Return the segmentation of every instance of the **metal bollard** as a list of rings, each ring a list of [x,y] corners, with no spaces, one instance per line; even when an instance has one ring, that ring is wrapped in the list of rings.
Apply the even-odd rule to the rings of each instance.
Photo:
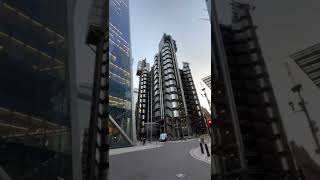
[[[207,153],[207,156],[210,157],[209,149],[208,148],[207,144],[205,144],[205,148]]]
[[[200,145],[202,154],[204,154],[203,146],[201,142],[200,141]]]

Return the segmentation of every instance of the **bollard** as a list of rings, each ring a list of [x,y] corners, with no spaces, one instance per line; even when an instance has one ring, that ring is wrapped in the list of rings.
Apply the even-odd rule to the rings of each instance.
[[[208,148],[207,144],[205,144],[205,148],[207,153],[207,156],[210,157],[209,149]]]
[[[204,154],[203,146],[201,142],[200,141],[200,145],[202,154]]]

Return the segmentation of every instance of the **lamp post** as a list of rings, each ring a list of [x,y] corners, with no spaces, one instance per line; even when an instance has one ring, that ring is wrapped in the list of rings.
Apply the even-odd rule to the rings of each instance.
[[[209,105],[210,111],[211,109],[211,105],[210,101],[207,96],[207,93],[205,92],[205,88],[202,88],[203,94],[200,94],[204,97],[205,97]]]

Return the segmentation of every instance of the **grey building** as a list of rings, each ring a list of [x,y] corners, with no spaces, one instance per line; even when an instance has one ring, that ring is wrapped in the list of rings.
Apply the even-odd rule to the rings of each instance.
[[[316,44],[307,48],[297,52],[289,56],[295,61],[295,62],[313,82],[316,86],[320,87],[320,43]]]
[[[149,87],[150,89],[150,75],[149,71],[150,71],[149,67],[150,67],[149,63],[146,63],[146,59],[143,60],[138,62],[137,74],[139,77],[139,81],[138,98],[136,108],[136,113],[137,111],[136,118],[136,128],[138,129],[137,133],[139,139],[140,138],[147,134],[144,132],[146,131],[145,124],[146,123],[150,121],[150,117],[148,113],[150,105],[148,104],[150,96],[149,94],[150,92]]]
[[[221,36],[223,43],[221,49],[225,51],[226,62],[221,55],[214,59],[217,72],[214,76],[213,101],[216,108],[216,118],[213,123],[213,133],[217,143],[212,149],[215,152],[213,161],[215,166],[214,173],[215,179],[238,179],[267,180],[271,179],[276,180],[290,179],[297,180],[298,178],[297,173],[284,128],[266,66],[259,43],[256,31],[256,27],[253,23],[251,13],[252,7],[248,4],[232,2],[233,16],[231,25],[220,25],[219,29],[215,29],[216,32],[221,32]],[[227,89],[227,85],[231,85],[231,92]],[[236,108],[233,109],[232,103]]]
[[[188,62],[183,62],[183,69],[180,70],[185,99],[188,113],[188,116],[190,120],[192,131],[193,132],[197,134],[202,134],[206,133],[206,128],[207,130],[205,118],[202,111],[197,93],[193,79],[191,74],[191,70]]]
[[[138,132],[145,136],[148,131],[144,130],[149,129],[143,125],[153,123],[155,126],[153,130],[156,134],[167,133],[169,138],[174,139],[191,135],[195,133],[205,132],[197,129],[205,129],[201,123],[204,123],[202,114],[200,110],[200,106],[189,67],[186,62],[183,69],[179,69],[176,56],[177,48],[176,43],[170,35],[164,34],[159,44],[159,52],[155,55],[154,64],[148,71],[146,60],[141,61],[140,66],[137,73],[140,77],[138,108],[138,116],[137,121],[140,121],[138,129]],[[194,112],[192,118],[189,117],[188,112]],[[188,108],[187,102],[191,102]],[[186,94],[184,88],[188,89]]]
[[[202,81],[211,89],[211,75],[210,75],[208,76],[207,76],[203,78],[202,77]]]

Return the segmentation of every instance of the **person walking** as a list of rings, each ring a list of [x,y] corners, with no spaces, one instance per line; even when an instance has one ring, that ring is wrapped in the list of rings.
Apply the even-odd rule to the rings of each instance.
[[[200,146],[202,154],[204,154],[203,145],[205,146],[205,149],[208,157],[210,157],[210,154],[207,143],[204,137],[202,135],[199,140],[200,142]]]

